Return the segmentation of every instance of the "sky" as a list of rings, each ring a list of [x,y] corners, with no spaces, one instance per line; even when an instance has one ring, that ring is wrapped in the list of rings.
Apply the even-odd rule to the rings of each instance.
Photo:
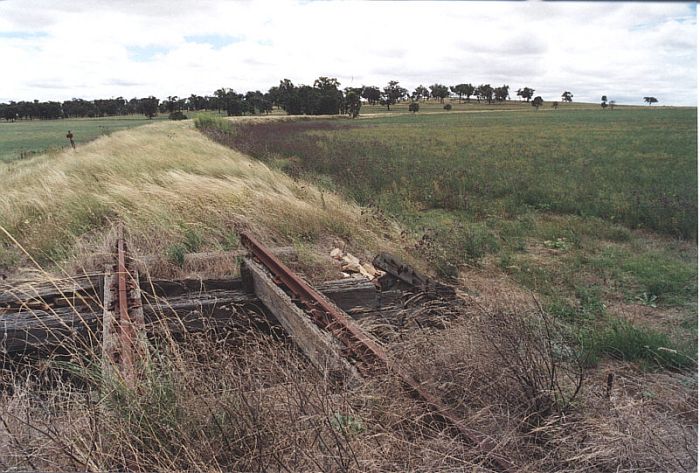
[[[395,2],[166,0],[141,1],[125,0],[0,0],[0,56],[3,65],[0,77],[0,102],[15,100],[64,100],[76,97],[88,99],[118,97],[211,95],[216,88],[227,87],[243,93],[249,90],[265,91],[285,77],[297,84],[311,84],[319,76],[337,77],[342,87],[368,85],[384,86],[391,79],[412,91],[419,84],[489,83],[493,86],[510,85],[512,99],[517,88],[531,87],[546,100],[556,100],[564,90],[573,92],[574,101],[598,102],[602,94],[621,104],[642,104],[643,96],[656,96],[662,105],[697,105],[697,28],[695,3],[573,2]]]

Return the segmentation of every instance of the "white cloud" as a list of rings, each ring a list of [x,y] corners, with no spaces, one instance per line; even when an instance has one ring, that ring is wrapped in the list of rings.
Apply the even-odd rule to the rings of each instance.
[[[0,3],[0,57],[10,66],[0,77],[0,101],[30,99],[60,99],[84,97],[209,94],[223,86],[242,91],[268,88],[286,77],[297,83],[310,83],[320,75],[336,76],[344,86],[367,84],[382,85],[395,78],[408,88],[438,82],[453,84],[460,82],[510,84],[513,91],[527,85],[547,99],[555,99],[564,89],[573,91],[575,99],[595,101],[602,95],[641,103],[641,96],[655,93],[664,104],[697,104],[697,30],[694,3],[481,2],[234,2],[210,0],[127,1],[9,0]],[[235,38],[231,43],[210,44],[200,38],[210,35]],[[134,48],[145,53],[140,58]]]

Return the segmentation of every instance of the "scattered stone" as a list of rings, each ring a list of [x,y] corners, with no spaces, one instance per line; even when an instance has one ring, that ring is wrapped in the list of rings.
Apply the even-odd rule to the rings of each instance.
[[[367,262],[360,262],[360,259],[349,253],[345,253],[339,248],[335,248],[330,252],[330,256],[336,260],[341,262],[342,273],[343,277],[355,277],[359,276],[372,280],[384,274],[384,273],[375,269],[373,265]]]
[[[345,263],[350,264],[358,265],[361,263],[360,262],[359,258],[358,258],[353,255],[349,253],[346,253],[342,258],[342,259]]]

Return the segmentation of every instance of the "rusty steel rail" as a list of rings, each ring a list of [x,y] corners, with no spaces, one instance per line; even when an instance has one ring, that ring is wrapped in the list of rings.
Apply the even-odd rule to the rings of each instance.
[[[429,406],[434,417],[451,427],[466,440],[474,445],[500,470],[508,473],[517,471],[515,465],[507,459],[497,453],[497,445],[490,437],[465,425],[457,413],[428,391],[407,371],[390,359],[383,347],[370,337],[345,314],[286,266],[263,245],[248,232],[240,232],[241,243],[250,251],[251,255],[261,263],[273,274],[275,282],[291,293],[296,302],[302,305],[311,318],[318,326],[334,335],[344,346],[345,355],[354,359],[357,367],[363,375],[370,374],[379,368],[395,374],[414,396]]]
[[[140,293],[138,289],[137,275],[130,270],[131,260],[128,254],[128,249],[124,236],[123,224],[117,227],[115,264],[113,268],[113,273],[108,288],[111,303],[106,308],[111,316],[104,320],[103,339],[103,350],[108,361],[118,367],[127,380],[133,381],[136,376],[136,362],[140,349],[138,338],[144,324]]]

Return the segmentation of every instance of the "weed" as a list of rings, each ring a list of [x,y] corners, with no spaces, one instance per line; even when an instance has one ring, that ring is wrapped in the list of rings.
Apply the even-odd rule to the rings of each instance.
[[[576,288],[576,295],[579,300],[580,306],[579,310],[580,314],[587,318],[593,318],[602,317],[606,312],[606,307],[602,300],[602,290],[600,287],[592,286],[580,286]]]
[[[680,370],[691,369],[697,367],[696,354],[691,347],[681,347],[670,340],[668,336],[649,328],[639,327],[629,322],[621,320],[612,320],[606,327],[586,332],[582,339],[587,360],[594,364],[598,357],[603,354],[626,361],[639,361],[651,368],[663,368]]]
[[[187,226],[184,231],[184,241],[183,246],[190,252],[196,252],[202,247],[203,241],[203,237],[201,231],[191,226]]]
[[[172,245],[167,248],[167,257],[169,261],[179,267],[183,267],[185,260],[185,256],[188,252],[187,247],[183,244],[177,243]]]
[[[578,317],[580,314],[579,308],[567,301],[559,298],[553,298],[553,301],[548,304],[547,309],[548,313],[557,318],[573,322],[578,322]]]
[[[558,238],[555,240],[545,240],[544,245],[546,248],[558,250],[562,251],[566,251],[571,248],[571,244],[564,238]]]
[[[352,436],[363,433],[366,429],[361,420],[351,415],[345,415],[336,411],[331,420],[332,427],[345,435]]]
[[[641,295],[637,296],[636,300],[641,304],[649,307],[656,308],[657,306],[656,302],[658,298],[656,295],[647,293],[648,292],[643,292]]]
[[[240,238],[236,232],[226,232],[223,236],[221,246],[224,251],[229,251],[240,248]]]

